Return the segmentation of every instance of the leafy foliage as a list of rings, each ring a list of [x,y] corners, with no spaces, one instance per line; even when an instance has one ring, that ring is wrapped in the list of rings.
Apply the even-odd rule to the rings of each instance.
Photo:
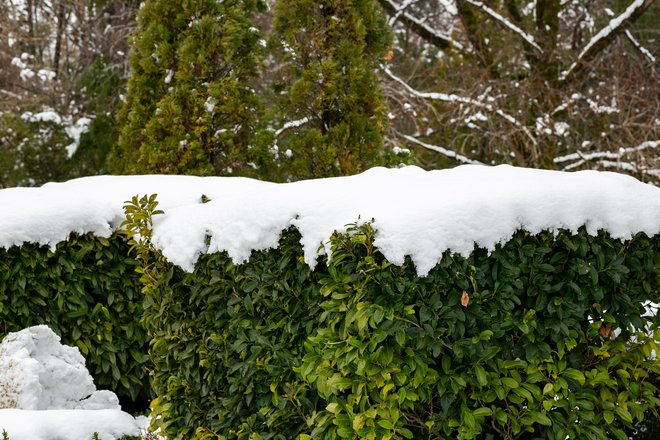
[[[119,115],[121,126],[119,141],[109,160],[110,170],[119,173],[145,172],[211,174],[232,174],[247,166],[249,144],[260,104],[250,83],[256,76],[259,48],[260,31],[252,24],[252,15],[266,7],[262,0],[230,0],[222,2],[207,0],[197,2],[154,1],[146,3],[138,15],[138,28],[133,41],[134,52],[131,60],[132,74],[128,84],[126,104]]]
[[[625,244],[604,234],[589,236],[586,231],[531,234],[521,231],[491,253],[477,248],[468,259],[447,253],[426,278],[418,277],[410,260],[400,267],[389,263],[373,245],[374,231],[368,223],[331,237],[332,260],[320,263],[313,272],[303,261],[297,230],[284,231],[278,248],[254,253],[249,261],[236,267],[224,253],[202,256],[192,274],[169,266],[145,301],[145,322],[152,333],[150,354],[154,364],[154,387],[159,397],[154,403],[154,422],[172,439],[257,439],[412,438],[591,439],[628,438],[623,431],[657,414],[660,401],[654,381],[660,371],[660,362],[651,355],[660,341],[657,316],[645,316],[644,301],[659,302],[658,238],[639,234]]]
[[[32,186],[50,181],[61,180],[69,175],[70,165],[67,161],[66,147],[71,141],[61,125],[48,121],[31,122],[11,113],[0,114],[0,142],[3,146],[0,150],[0,168],[2,172],[0,176],[0,188],[16,186]]]
[[[141,274],[140,281],[143,286],[142,291],[147,292],[152,289],[153,284],[157,282],[161,268],[164,264],[164,258],[158,253],[157,253],[151,242],[153,223],[153,216],[163,214],[163,211],[156,209],[158,202],[156,199],[157,194],[153,194],[149,196],[145,195],[140,198],[136,195],[129,201],[125,201],[124,210],[126,218],[121,225],[121,232],[127,237],[130,248],[130,252],[136,253],[136,259],[142,264],[135,268],[137,272]],[[155,256],[154,261],[151,261],[153,256]]]
[[[128,256],[128,245],[120,237],[114,236],[109,239],[87,235],[81,236],[72,235],[68,241],[60,243],[53,249],[35,244],[29,244],[0,250],[0,337],[33,325],[46,324],[61,337],[63,344],[78,346],[99,389],[111,389],[117,393],[125,410],[145,408],[152,395],[147,370],[147,348],[145,331],[140,322],[142,309],[139,278],[135,271],[137,264],[136,260]]]
[[[305,123],[288,130],[289,135],[279,141],[279,148],[290,151],[292,167],[299,177],[323,177],[356,173],[383,162],[382,134],[385,128],[387,109],[374,71],[389,48],[391,34],[384,17],[375,0],[325,1],[282,0],[275,3],[274,21],[276,45],[282,46],[285,54],[281,80],[276,86],[282,88],[284,114],[295,120],[305,119]]]

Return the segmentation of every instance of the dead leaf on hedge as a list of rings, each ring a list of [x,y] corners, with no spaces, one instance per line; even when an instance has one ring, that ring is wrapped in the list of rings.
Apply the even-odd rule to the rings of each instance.
[[[467,307],[469,303],[469,294],[465,291],[463,291],[461,299],[461,304],[463,307]]]
[[[609,323],[607,323],[599,329],[600,336],[604,339],[614,339],[616,335],[613,326]]]

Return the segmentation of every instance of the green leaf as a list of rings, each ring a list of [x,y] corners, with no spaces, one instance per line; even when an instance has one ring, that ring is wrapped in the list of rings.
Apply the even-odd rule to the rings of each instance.
[[[550,418],[546,415],[542,413],[535,413],[535,418],[537,422],[538,423],[545,426],[552,426],[552,422]]]
[[[617,405],[614,409],[619,418],[625,422],[629,424],[632,424],[633,420],[632,416],[628,410],[622,407]]]
[[[515,379],[507,377],[505,377],[501,379],[501,380],[504,385],[510,389],[513,389],[518,388],[519,384]]]
[[[614,415],[611,411],[607,410],[606,409],[603,413],[603,416],[605,421],[608,425],[613,423],[614,419]]]
[[[391,430],[394,429],[394,426],[390,420],[384,419],[379,419],[377,422],[378,425],[383,428],[387,430]]]
[[[473,415],[476,417],[486,417],[491,416],[493,412],[490,408],[486,407],[482,407],[478,408],[473,411]]]
[[[478,382],[480,386],[486,386],[488,383],[487,375],[485,370],[480,366],[476,366],[475,368],[475,372]]]
[[[576,381],[581,385],[585,385],[585,378],[584,374],[580,371],[572,368],[570,368],[561,373],[566,377],[572,379]]]
[[[554,395],[554,387],[552,383],[548,383],[544,386],[543,391],[543,395]]]

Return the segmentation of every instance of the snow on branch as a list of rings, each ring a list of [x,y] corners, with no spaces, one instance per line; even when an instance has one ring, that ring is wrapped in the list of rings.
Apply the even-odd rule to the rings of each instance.
[[[656,64],[656,59],[650,51],[644,47],[634,38],[632,34],[629,30],[625,30],[625,34],[633,46],[649,60],[652,64]]]
[[[634,0],[623,13],[613,19],[590,40],[578,56],[576,60],[567,70],[560,73],[559,78],[560,81],[565,81],[573,77],[582,71],[587,63],[597,55],[601,51],[619,34],[624,31],[626,26],[635,20],[645,12],[655,0]]]
[[[660,179],[660,169],[654,169],[650,168],[640,167],[633,163],[627,162],[613,161],[605,160],[601,160],[596,162],[596,166],[600,168],[621,170],[633,173],[639,173],[648,175]]]
[[[282,127],[275,131],[275,136],[278,137],[285,131],[291,128],[296,128],[301,126],[309,122],[309,118],[308,117],[304,117],[304,118],[298,120],[286,122]]]
[[[527,43],[539,52],[543,53],[542,49],[535,41],[532,35],[529,34],[486,5],[480,1],[472,0],[464,0],[468,3],[480,9],[496,21],[500,25],[513,32],[519,36]]]
[[[584,162],[596,159],[607,159],[618,160],[631,153],[642,151],[648,149],[654,149],[660,146],[660,141],[656,140],[657,141],[646,141],[635,147],[626,148],[622,148],[617,151],[599,151],[588,153],[582,153],[580,152],[554,158],[553,163],[562,163],[577,160],[581,160],[583,164]]]
[[[653,64],[655,65],[656,59],[652,53],[647,49],[640,44],[634,37],[630,31],[626,29],[624,33],[633,46]],[[616,14],[609,8],[605,8],[605,11],[608,16],[612,17]]]
[[[515,126],[521,128],[530,139],[534,145],[538,144],[536,140],[529,131],[522,123],[512,116],[503,111],[483,102],[467,97],[460,96],[453,94],[449,94],[434,92],[421,92],[414,89],[403,80],[394,74],[385,66],[381,65],[381,69],[393,80],[403,86],[406,91],[412,95],[419,98],[440,101],[450,103],[454,103],[465,104],[484,109],[488,111],[496,114]]]
[[[454,40],[449,36],[445,35],[430,27],[421,20],[410,14],[402,10],[406,8],[391,0],[379,0],[380,5],[391,15],[395,15],[402,11],[398,19],[406,26],[421,37],[438,47],[444,49],[454,48],[460,50],[464,50],[463,45]]]
[[[438,0],[438,3],[441,4],[450,15],[457,15],[458,13],[457,7],[455,3],[455,0]]]
[[[432,151],[437,152],[445,156],[456,160],[462,163],[471,164],[484,165],[480,161],[470,159],[451,150],[438,146],[430,144],[423,142],[412,136],[404,134],[400,134],[398,135],[410,142],[423,147]]]
[[[389,21],[389,26],[393,26],[399,18],[405,11],[409,6],[413,4],[416,0],[406,0],[398,9],[394,15],[393,15]]]

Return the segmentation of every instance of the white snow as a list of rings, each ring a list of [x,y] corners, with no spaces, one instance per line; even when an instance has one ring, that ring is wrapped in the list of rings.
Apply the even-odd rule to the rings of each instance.
[[[47,81],[51,81],[56,77],[56,73],[54,71],[47,69],[42,69],[38,70],[37,75],[40,79],[40,80],[45,82]]]
[[[89,126],[92,121],[90,118],[84,117],[80,117],[74,122],[72,117],[68,116],[63,117],[51,109],[47,108],[38,113],[26,112],[21,115],[22,119],[29,122],[51,122],[58,125],[62,125],[66,134],[73,141],[65,147],[67,153],[67,157],[71,158],[79,146],[81,135],[89,130]]]
[[[23,113],[21,116],[22,119],[29,122],[52,122],[58,125],[62,123],[62,119],[59,114],[51,110],[46,110],[37,113],[27,112]]]
[[[85,117],[81,117],[74,123],[67,124],[65,127],[65,131],[70,138],[72,139],[72,143],[65,147],[67,152],[67,157],[71,158],[78,148],[80,144],[80,138],[82,134],[87,132],[92,121],[90,118]]]
[[[216,105],[215,99],[213,97],[209,96],[206,100],[204,104],[205,109],[208,113],[212,113]]]
[[[298,120],[291,121],[287,122],[280,128],[275,132],[275,136],[278,137],[285,131],[291,128],[296,128],[301,126],[309,122],[309,117],[305,117]]]
[[[481,162],[474,160],[462,155],[455,152],[439,146],[426,143],[421,141],[415,137],[403,134],[400,136],[410,142],[423,147],[430,150],[437,152],[445,156],[456,160],[462,163],[473,164],[481,164]]]
[[[49,327],[41,325],[8,334],[0,344],[0,431],[6,430],[11,440],[90,440],[96,431],[103,440],[112,440],[125,435],[139,435],[141,424],[127,413],[122,412],[116,395],[109,391],[97,391],[91,376],[85,367],[85,361],[77,348],[62,345],[58,336]]]
[[[293,225],[301,232],[305,261],[311,266],[315,265],[320,243],[325,244],[334,230],[344,231],[348,223],[373,220],[377,230],[376,243],[387,259],[400,265],[409,254],[421,276],[437,264],[446,249],[467,256],[476,245],[491,250],[499,243],[506,242],[518,228],[534,233],[546,230],[568,229],[575,232],[583,225],[591,235],[605,229],[616,239],[626,239],[641,231],[653,235],[660,233],[660,190],[628,176],[605,172],[583,171],[572,173],[518,168],[505,165],[494,167],[464,165],[453,169],[430,171],[411,166],[395,169],[375,168],[355,176],[277,184],[236,177],[153,176],[100,176],[77,179],[64,183],[51,183],[39,188],[13,188],[0,190],[0,246],[6,247],[31,242],[54,246],[73,232],[108,236],[123,220],[122,203],[132,196],[157,193],[164,215],[156,216],[153,239],[156,245],[170,261],[190,271],[201,253],[227,251],[236,263],[246,261],[252,251],[276,246],[281,231]],[[202,193],[211,200],[201,204]]]
[[[568,161],[584,159],[585,160],[589,160],[602,158],[613,159],[620,159],[624,156],[630,153],[642,151],[648,149],[654,149],[660,146],[660,140],[653,141],[645,141],[635,147],[624,148],[620,148],[618,152],[610,151],[598,151],[586,153],[574,153],[554,158],[553,163],[560,163]],[[588,144],[582,146],[589,146]]]
[[[91,440],[94,433],[98,433],[101,440],[115,440],[126,435],[140,435],[140,430],[136,421],[132,416],[119,410],[58,410],[32,411],[12,409],[0,409],[0,432],[4,429],[11,440]]]
[[[0,342],[0,408],[13,408],[29,410],[68,409],[120,409],[119,403],[115,394],[109,391],[97,391],[92,378],[85,366],[85,360],[76,347],[70,347],[60,344],[60,339],[48,326],[40,325],[9,334]]]

